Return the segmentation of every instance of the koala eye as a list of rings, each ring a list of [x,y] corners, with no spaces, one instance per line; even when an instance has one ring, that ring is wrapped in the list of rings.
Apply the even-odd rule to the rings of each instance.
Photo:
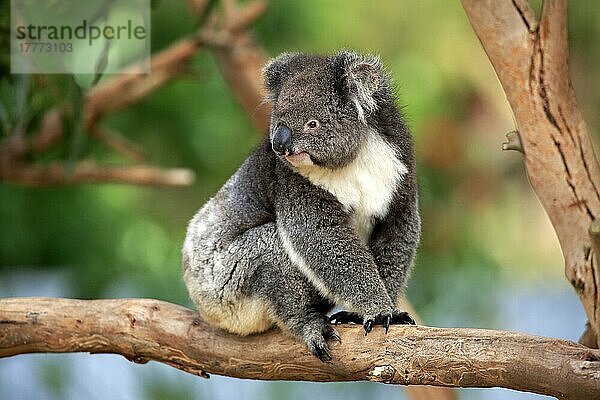
[[[315,130],[320,127],[320,125],[319,121],[312,119],[314,120],[310,120],[304,124],[304,131],[311,131]]]

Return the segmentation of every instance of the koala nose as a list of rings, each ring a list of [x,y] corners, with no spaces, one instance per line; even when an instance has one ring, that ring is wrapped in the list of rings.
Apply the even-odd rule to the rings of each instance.
[[[272,147],[275,152],[279,154],[286,154],[284,153],[293,154],[293,144],[291,138],[291,130],[287,126],[282,124],[277,127],[272,140]]]

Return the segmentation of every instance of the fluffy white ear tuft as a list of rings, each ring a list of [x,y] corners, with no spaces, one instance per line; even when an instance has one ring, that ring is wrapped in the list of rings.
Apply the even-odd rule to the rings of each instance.
[[[377,110],[377,103],[374,95],[380,87],[384,84],[385,79],[385,73],[378,56],[365,56],[350,52],[343,52],[338,55],[341,59],[341,63],[343,70],[343,86],[346,91],[349,98],[354,104],[357,110],[359,119],[366,124],[366,116]]]

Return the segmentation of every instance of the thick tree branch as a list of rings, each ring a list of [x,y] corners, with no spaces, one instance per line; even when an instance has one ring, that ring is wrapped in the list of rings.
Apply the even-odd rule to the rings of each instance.
[[[259,335],[240,337],[209,327],[194,311],[158,300],[135,299],[113,300],[79,300],[36,298],[0,298],[0,357],[39,352],[80,352],[120,354],[135,362],[158,361],[197,375],[212,373],[241,378],[271,380],[350,381],[366,380],[396,384],[468,387],[501,387],[552,395],[562,399],[590,399],[600,397],[600,352],[573,342],[508,332],[472,329],[444,329],[416,326],[392,326],[388,335],[378,328],[365,337],[361,326],[338,326],[342,343],[332,345],[333,363],[322,363],[309,353],[303,345],[275,330]]]
[[[418,385],[406,386],[404,390],[410,400],[458,400],[458,393],[453,387],[442,387]],[[422,325],[422,320],[413,307],[405,297],[401,297],[398,305],[400,309],[406,311],[413,316],[418,325]]]
[[[598,285],[599,265],[592,262],[591,245],[588,230],[592,221],[600,216],[600,170],[585,123],[578,109],[568,70],[567,15],[567,0],[548,0],[544,2],[541,20],[539,26],[526,0],[461,0],[468,17],[498,76],[514,114],[524,155],[525,166],[531,185],[550,218],[559,240],[565,260],[565,273],[579,294],[596,337],[600,330],[600,289]]]

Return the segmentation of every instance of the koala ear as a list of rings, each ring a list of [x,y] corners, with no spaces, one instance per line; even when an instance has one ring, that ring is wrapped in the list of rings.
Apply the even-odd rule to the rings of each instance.
[[[387,79],[379,58],[375,56],[364,56],[349,52],[341,52],[336,57],[335,62],[335,66],[337,77],[337,88],[341,95],[351,100],[355,105],[360,120],[365,122],[365,115],[369,115],[377,109],[377,103],[374,96],[375,92],[383,86]]]
[[[282,54],[270,60],[263,69],[263,74],[264,84],[268,92],[267,100],[273,101],[278,95],[283,82],[291,75],[291,70],[290,65],[291,61],[298,57],[300,53],[282,53]]]

